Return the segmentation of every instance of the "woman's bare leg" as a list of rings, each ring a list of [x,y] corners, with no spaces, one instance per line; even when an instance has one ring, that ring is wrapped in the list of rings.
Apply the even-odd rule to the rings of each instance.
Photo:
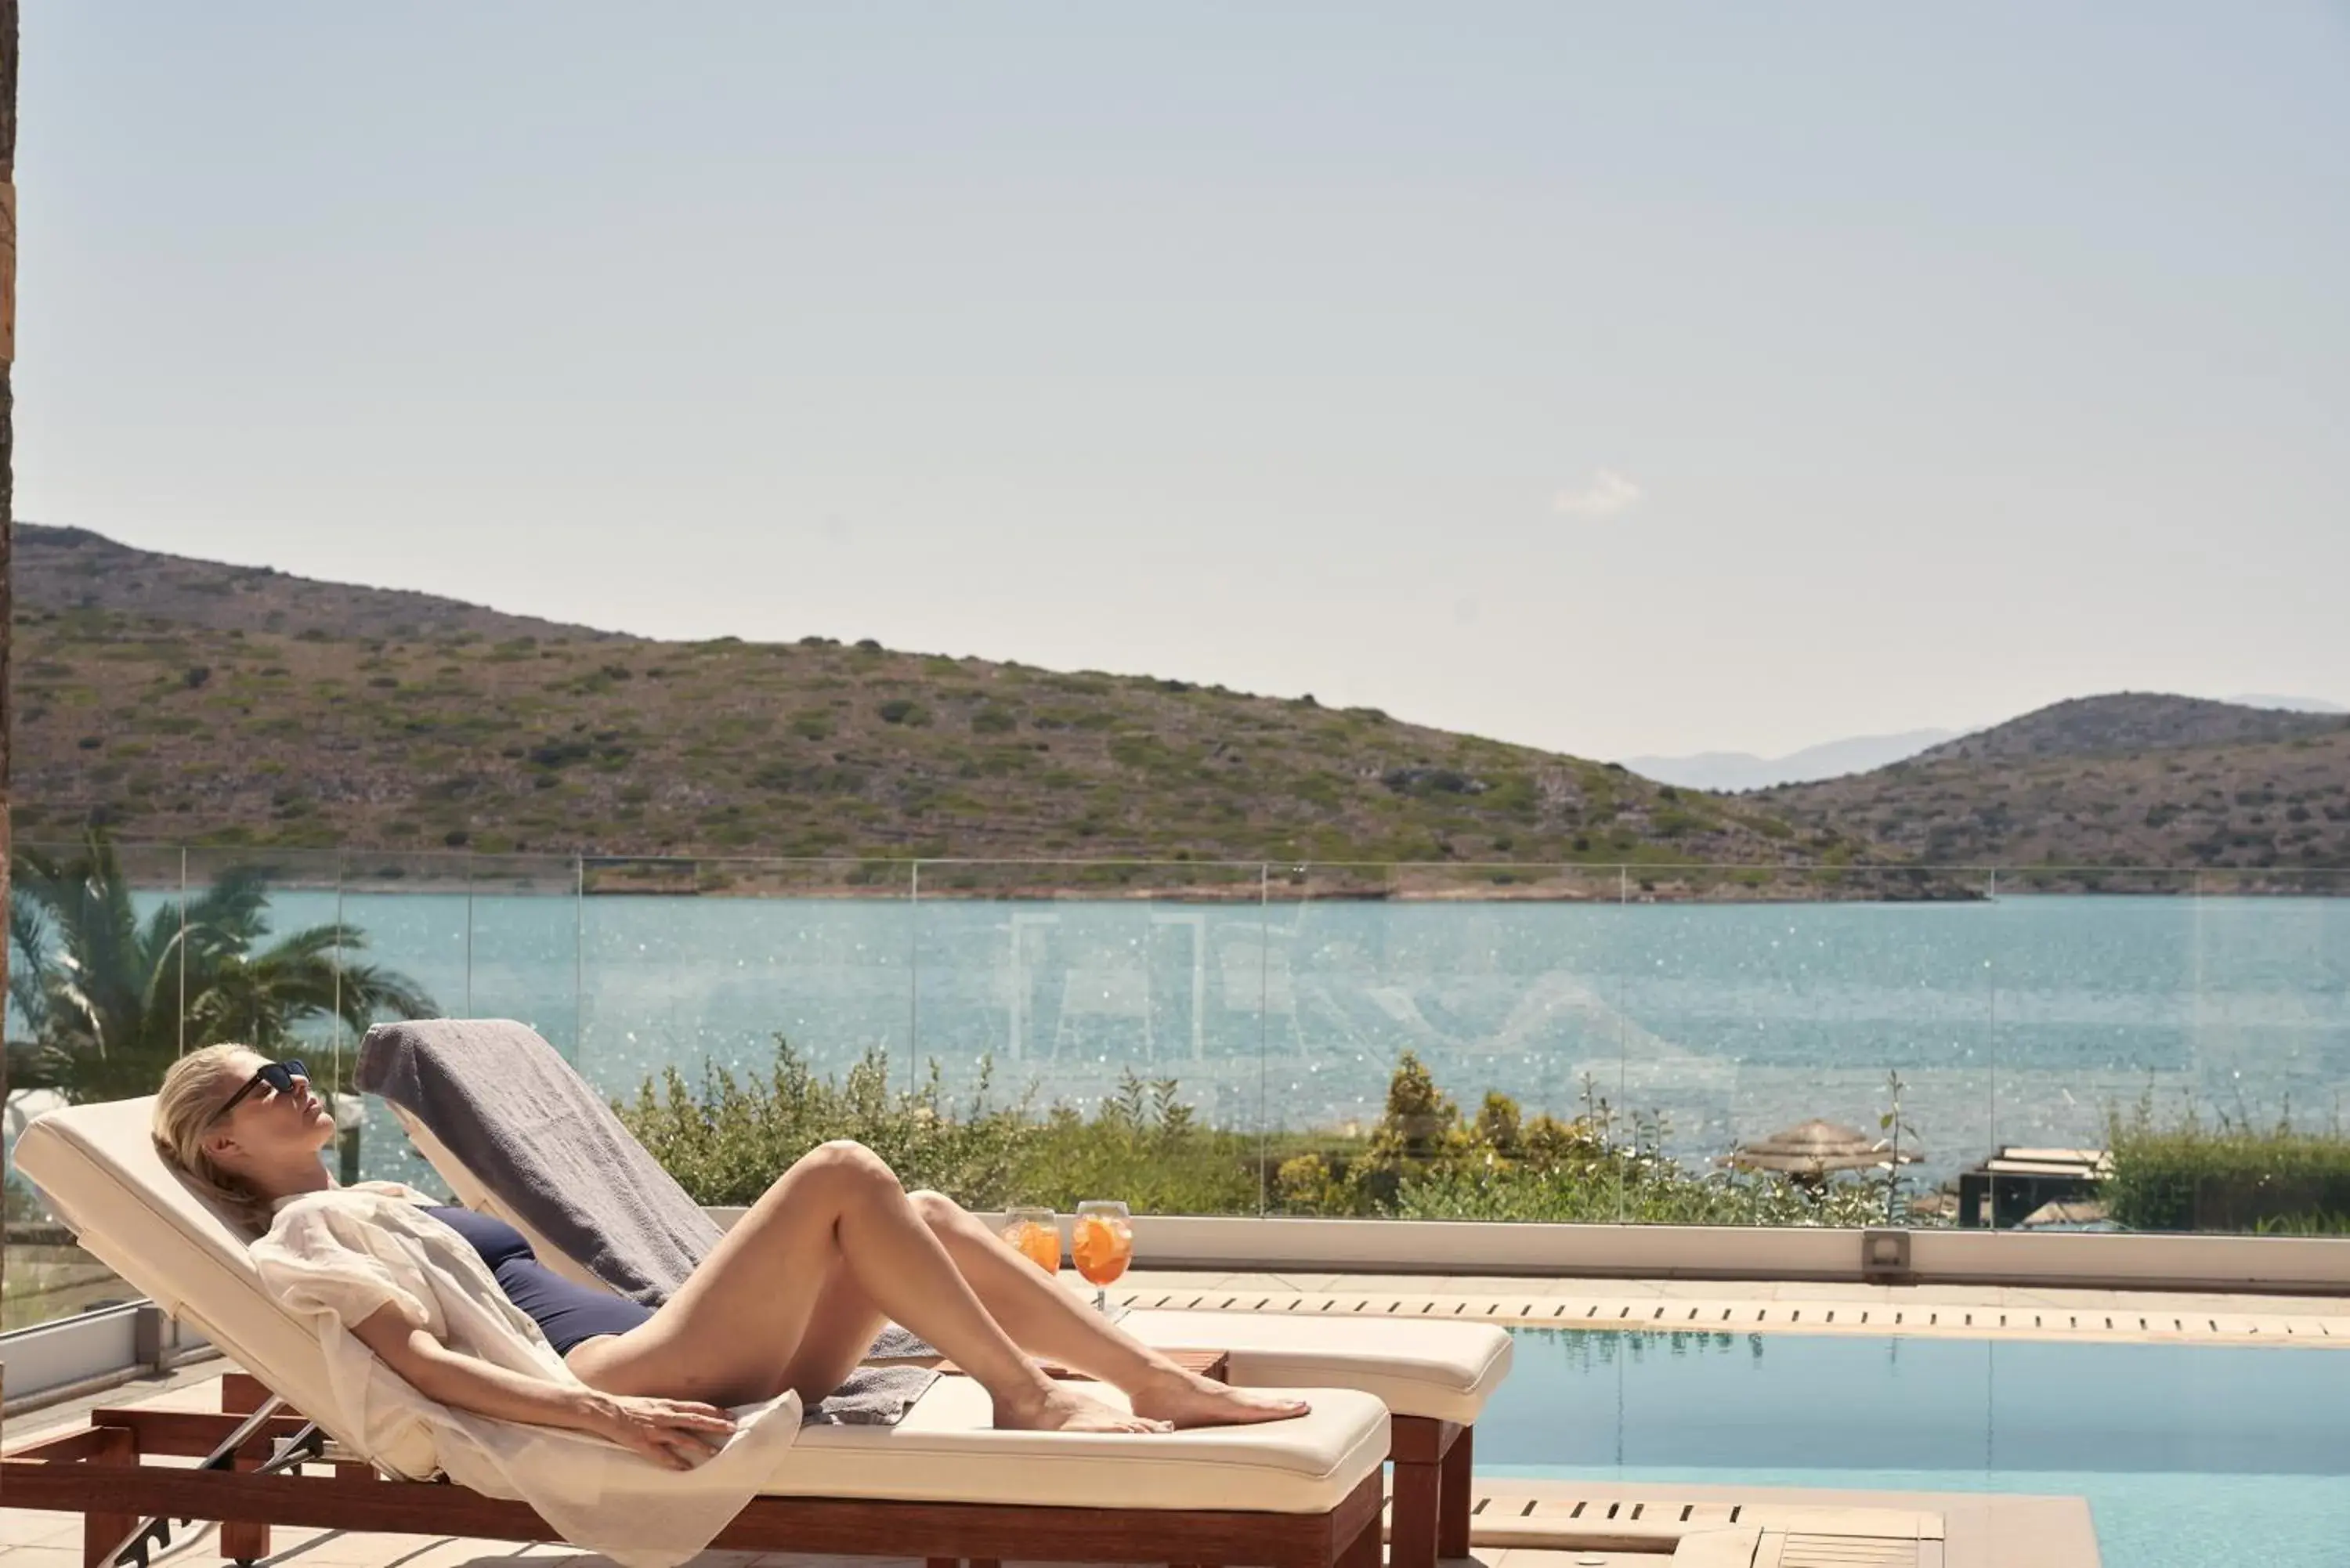
[[[1024,1350],[1091,1376],[1128,1394],[1136,1412],[1182,1426],[1244,1423],[1284,1418],[1306,1412],[1304,1401],[1229,1387],[1190,1373],[1115,1327],[1054,1283],[975,1219],[941,1193],[921,1191],[909,1194],[912,1206],[937,1236],[989,1314]],[[809,1326],[785,1371],[784,1383],[812,1401],[837,1388],[863,1359],[887,1318],[865,1296],[846,1267],[821,1285]]]
[[[941,1194],[923,1190],[910,1195],[913,1206],[941,1243],[990,1315],[1022,1348],[1100,1379],[1128,1394],[1135,1411],[1185,1426],[1274,1420],[1305,1414],[1309,1407],[1302,1401],[1238,1389],[1192,1375],[1115,1326],[1059,1286],[973,1217]]]
[[[845,1262],[837,1262],[819,1288],[807,1327],[782,1370],[781,1384],[797,1392],[811,1405],[836,1391],[865,1357],[888,1319],[866,1295]]]
[[[1161,1423],[1109,1409],[1045,1378],[992,1317],[884,1163],[860,1145],[823,1145],[773,1184],[647,1324],[574,1349],[570,1364],[585,1381],[610,1391],[737,1403],[778,1393],[796,1361],[802,1376],[813,1372],[800,1354],[805,1345],[814,1355],[879,1313],[931,1341],[983,1386],[994,1400],[997,1424],[1027,1428],[1150,1430]],[[845,1277],[856,1289],[849,1297],[837,1282]]]

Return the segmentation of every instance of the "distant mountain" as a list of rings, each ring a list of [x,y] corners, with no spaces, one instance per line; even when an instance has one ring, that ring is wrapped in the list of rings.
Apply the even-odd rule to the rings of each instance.
[[[2296,871],[2350,867],[2350,720],[2155,694],[2122,693],[2060,703],[1862,775],[1786,786],[1742,797],[1742,803],[1776,813],[1798,826],[1834,822],[1845,833],[1887,844],[1935,866],[2242,867]],[[2106,877],[2105,887],[2149,885]]]
[[[1317,871],[1315,886],[1398,891],[1525,890],[1540,877],[1492,862],[1792,863],[1868,858],[1873,847],[1794,829],[1736,802],[1663,787],[1609,764],[1403,723],[1374,709],[1335,709],[1173,680],[1055,672],[1013,663],[927,656],[813,637],[788,643],[653,641],[567,627],[418,594],[340,585],[138,550],[80,530],[26,527],[17,535],[14,659],[16,825],[20,844],[70,837],[93,822],[143,843],[655,856],[824,857],[836,876],[866,878],[859,858],[899,856],[1243,862],[1230,866],[1087,874],[1109,889],[1139,877],[1237,896],[1263,896],[1253,862],[1362,862],[1372,869]],[[1068,874],[969,867],[941,873],[941,892]],[[1480,864],[1399,889],[1379,866],[1451,859]]]
[[[1920,765],[1950,761],[2002,762],[2117,754],[2153,749],[2267,742],[2326,733],[2344,728],[2337,716],[2293,712],[2168,694],[2125,692],[2061,701],[1995,726],[1949,741],[1919,753],[1913,761]]]
[[[1765,758],[1750,753],[1716,752],[1682,756],[1645,756],[1622,759],[1625,766],[1642,776],[1684,788],[1734,792],[1835,777],[1866,771],[1910,757],[1960,732],[1945,729],[1926,729],[1895,734],[1853,737],[1816,744],[1780,757]]]

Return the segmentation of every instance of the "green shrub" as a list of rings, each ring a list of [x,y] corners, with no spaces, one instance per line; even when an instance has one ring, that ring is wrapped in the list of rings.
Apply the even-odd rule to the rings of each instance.
[[[1829,1184],[1816,1191],[1773,1176],[1693,1175],[1659,1151],[1664,1129],[1657,1118],[1634,1118],[1629,1143],[1620,1141],[1610,1108],[1586,1088],[1585,1115],[1569,1124],[1542,1114],[1528,1121],[1510,1096],[1489,1091],[1473,1121],[1467,1122],[1415,1056],[1406,1052],[1391,1081],[1385,1114],[1342,1179],[1355,1200],[1347,1211],[1417,1219],[1724,1224],[1864,1224],[1882,1217],[1885,1193],[1869,1183]],[[1296,1172],[1300,1185],[1311,1186],[1312,1171]]]
[[[910,1188],[932,1187],[976,1210],[1040,1202],[1066,1211],[1088,1198],[1119,1198],[1142,1212],[1206,1215],[1258,1213],[1463,1220],[1855,1226],[1881,1219],[1886,1194],[1876,1182],[1831,1183],[1817,1191],[1770,1175],[1690,1174],[1656,1149],[1663,1129],[1653,1118],[1634,1125],[1629,1144],[1618,1141],[1607,1104],[1587,1094],[1586,1115],[1568,1124],[1544,1114],[1527,1119],[1506,1096],[1489,1093],[1471,1123],[1409,1052],[1393,1074],[1383,1116],[1367,1136],[1305,1133],[1266,1137],[1201,1127],[1173,1078],[1145,1081],[1130,1071],[1093,1117],[1063,1105],[1035,1116],[1027,1098],[991,1106],[987,1069],[965,1104],[951,1102],[935,1062],[920,1086],[891,1088],[886,1054],[870,1051],[838,1082],[818,1077],[779,1035],[775,1064],[763,1079],[710,1067],[697,1091],[674,1068],[643,1083],[633,1105],[614,1105],[625,1124],[699,1203],[746,1205],[808,1150],[829,1139],[854,1138],[878,1152]]]
[[[801,1156],[829,1139],[855,1139],[882,1157],[910,1188],[932,1187],[976,1207],[998,1207],[1015,1199],[1012,1178],[1020,1168],[1020,1150],[1035,1133],[1025,1106],[989,1107],[986,1072],[969,1106],[958,1112],[944,1094],[937,1064],[919,1088],[890,1088],[886,1054],[871,1050],[838,1082],[818,1077],[780,1035],[775,1062],[766,1078],[738,1079],[724,1067],[710,1067],[697,1093],[673,1067],[641,1085],[634,1106],[615,1106],[625,1125],[699,1203],[733,1205],[751,1202]]]
[[[30,1185],[12,1170],[0,1182],[0,1221],[11,1224],[34,1222],[43,1218],[44,1211]]]
[[[1452,1168],[1414,1177],[1402,1183],[1395,1210],[1399,1218],[1607,1223],[1863,1226],[1883,1221],[1884,1192],[1866,1183],[1832,1183],[1814,1195],[1796,1184],[1772,1177],[1717,1174],[1695,1178],[1677,1169],[1647,1169],[1621,1158],[1549,1168],[1496,1166],[1483,1170]]]
[[[1260,1203],[1260,1140],[1245,1134],[1199,1127],[1179,1096],[1175,1079],[1143,1082],[1129,1070],[1116,1094],[1089,1122],[1066,1106],[1055,1107],[1024,1148],[1018,1188],[1027,1200],[1066,1210],[1091,1198],[1121,1198],[1139,1212],[1224,1215],[1255,1213]]]
[[[2107,1141],[2114,1172],[2102,1187],[2111,1219],[2130,1229],[2146,1231],[2350,1235],[2350,1141],[2334,1129],[2324,1133],[2295,1129],[2288,1118],[2265,1130],[2224,1117],[2215,1126],[2206,1126],[2191,1106],[2180,1125],[2158,1128],[2148,1101],[2142,1099],[2130,1114],[2110,1113]]]

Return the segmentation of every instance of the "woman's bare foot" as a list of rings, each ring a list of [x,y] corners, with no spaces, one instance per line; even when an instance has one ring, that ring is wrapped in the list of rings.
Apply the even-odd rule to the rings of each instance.
[[[1177,1428],[1268,1422],[1307,1415],[1311,1407],[1301,1399],[1233,1387],[1172,1366],[1161,1372],[1130,1395],[1135,1413],[1160,1419]]]
[[[1086,1397],[1056,1383],[1034,1397],[1015,1401],[995,1400],[993,1424],[999,1429],[1047,1430],[1101,1433],[1162,1433],[1171,1429],[1171,1422],[1138,1412],[1130,1415]]]

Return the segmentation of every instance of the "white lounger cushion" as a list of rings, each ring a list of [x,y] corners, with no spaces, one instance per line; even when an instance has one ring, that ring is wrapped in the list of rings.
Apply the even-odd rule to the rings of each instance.
[[[1374,1397],[1357,1391],[1324,1388],[1298,1390],[1314,1407],[1305,1417],[1253,1427],[1225,1427],[1158,1435],[1101,1436],[993,1431],[989,1397],[970,1377],[941,1377],[896,1426],[811,1426],[805,1428],[769,1489],[777,1493],[930,1501],[988,1501],[1024,1505],[1318,1512],[1335,1507],[1367,1476],[1377,1472],[1389,1448],[1388,1412]],[[1081,1383],[1087,1396],[1123,1406],[1114,1389]]]
[[[1395,1414],[1472,1424],[1511,1366],[1513,1342],[1504,1329],[1488,1324],[1286,1314],[1147,1310],[1131,1313],[1121,1324],[1144,1343],[1163,1349],[1221,1349],[1232,1351],[1230,1376],[1236,1385],[1256,1387],[1324,1387],[1355,1389],[1373,1394]],[[465,1206],[495,1215],[518,1228],[548,1266],[583,1283],[597,1283],[593,1276],[534,1231],[417,1118],[394,1106],[393,1113],[416,1147]]]
[[[1378,1469],[1388,1449],[1388,1411],[1376,1398],[1352,1390],[1305,1390],[1314,1413],[1295,1421],[1165,1435],[1022,1434],[993,1431],[985,1392],[968,1378],[941,1378],[897,1427],[813,1426],[803,1430],[767,1491],[782,1495],[1184,1510],[1209,1508],[1303,1513],[1326,1511]],[[306,1414],[336,1407],[317,1339],[263,1287],[242,1235],[160,1159],[149,1136],[151,1098],[63,1108],[35,1120],[17,1141],[16,1162],[92,1254],[174,1316],[191,1324]],[[415,1456],[369,1456],[419,1469]],[[363,1453],[353,1434],[331,1431],[338,1440]],[[1112,1391],[1087,1385],[1087,1393],[1115,1398]]]
[[[263,1286],[244,1233],[163,1163],[151,1138],[152,1096],[139,1099],[66,1107],[37,1117],[22,1133],[16,1148],[16,1168],[32,1180],[88,1251],[174,1318],[193,1327],[306,1414],[338,1409],[322,1348],[309,1329]],[[423,1438],[415,1452],[369,1456],[405,1473],[427,1472],[434,1467],[430,1439]],[[358,1452],[368,1451],[357,1434],[334,1428],[328,1417],[319,1421],[338,1441]]]
[[[1228,1349],[1232,1382],[1250,1387],[1341,1387],[1371,1394],[1395,1414],[1472,1424],[1511,1366],[1513,1341],[1505,1330],[1489,1324],[1430,1322],[1424,1319],[1306,1314],[1146,1309],[1130,1313],[1120,1324],[1142,1342],[1162,1349]]]

